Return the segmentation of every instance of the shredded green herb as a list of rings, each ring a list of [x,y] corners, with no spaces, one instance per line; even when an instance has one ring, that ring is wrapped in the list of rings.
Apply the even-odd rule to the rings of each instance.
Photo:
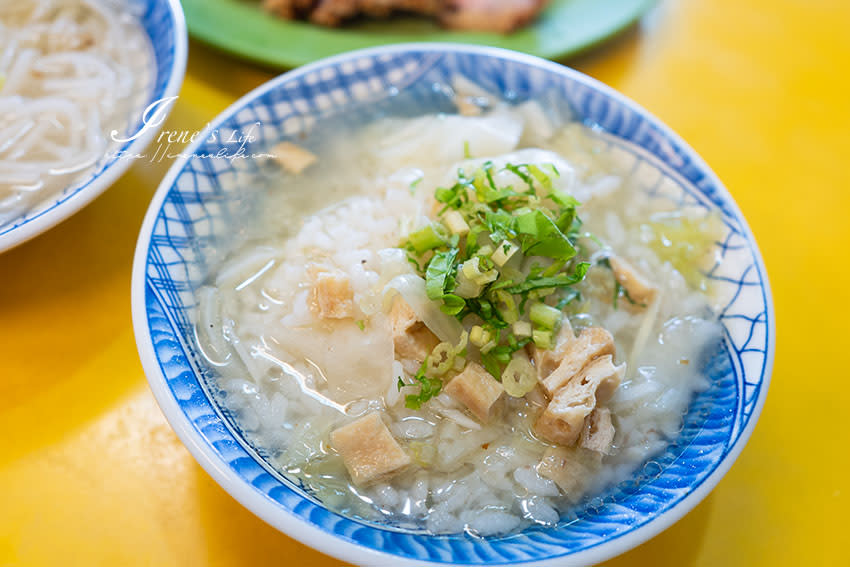
[[[447,251],[435,253],[433,257],[428,264],[426,270],[426,292],[428,297],[433,300],[443,298],[446,294],[446,287],[452,283],[454,278],[451,275],[452,269],[459,250],[454,248]]]
[[[411,261],[425,279],[428,298],[441,302],[442,311],[461,319],[474,315],[484,334],[492,339],[480,346],[483,366],[497,379],[513,354],[536,337],[535,344],[544,349],[561,317],[553,316],[580,295],[572,286],[583,280],[590,266],[575,243],[583,235],[577,209],[581,203],[557,189],[553,179],[560,175],[552,165],[508,164],[500,169],[488,160],[473,172],[459,170],[453,185],[435,189],[435,198],[442,205],[435,222],[411,234],[403,244],[411,254]],[[440,386],[420,372],[415,379],[420,385],[420,395],[408,397],[408,404],[420,404],[439,392]],[[539,305],[544,300],[552,312],[536,322],[529,318],[529,305]],[[520,182],[516,185],[495,182],[504,178],[503,170],[514,174]],[[516,323],[528,334],[531,327],[533,336],[516,336],[511,330]],[[453,235],[447,227],[463,228]]]
[[[426,358],[413,378],[418,384],[420,389],[418,394],[409,394],[405,396],[405,404],[407,408],[416,410],[420,409],[423,404],[440,393],[443,383],[441,379],[429,377],[426,374],[428,363],[428,356]],[[399,391],[405,387],[415,387],[417,384],[409,385],[404,383],[399,376],[397,386]]]
[[[612,305],[615,310],[618,309],[619,298],[623,297],[632,305],[636,305],[643,308],[647,308],[647,304],[637,301],[631,297],[627,289],[623,286],[620,283],[616,278],[613,272],[613,269],[608,258],[606,257],[598,261],[597,264],[605,267],[612,271],[613,285],[613,292]]]

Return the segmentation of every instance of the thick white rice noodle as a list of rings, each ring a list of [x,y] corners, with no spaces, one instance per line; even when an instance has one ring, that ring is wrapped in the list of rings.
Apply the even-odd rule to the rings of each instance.
[[[139,119],[149,86],[153,65],[152,49],[144,31],[127,3],[110,0],[17,0],[3,2],[0,8],[0,228],[82,177],[110,150],[118,146],[110,138],[110,132],[124,133],[129,124]]]

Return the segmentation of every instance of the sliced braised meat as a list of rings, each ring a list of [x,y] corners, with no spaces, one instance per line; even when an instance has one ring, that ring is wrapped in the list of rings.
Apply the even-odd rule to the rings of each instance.
[[[270,12],[287,19],[295,19],[303,17],[311,11],[317,0],[264,0],[263,7]]]
[[[443,9],[440,14],[440,21],[446,28],[476,31],[507,33],[515,30],[527,24],[535,18],[545,6],[549,0],[445,0]]]
[[[548,0],[264,0],[264,6],[267,11],[288,19],[307,19],[314,23],[327,26],[338,26],[351,19],[361,16],[377,18],[386,18],[396,13],[411,13],[435,17],[445,28],[502,33],[508,33],[531,22],[547,4]]]
[[[358,0],[319,0],[313,10],[309,15],[310,21],[317,24],[334,27],[339,25],[344,21],[358,15],[359,11],[359,4]]]

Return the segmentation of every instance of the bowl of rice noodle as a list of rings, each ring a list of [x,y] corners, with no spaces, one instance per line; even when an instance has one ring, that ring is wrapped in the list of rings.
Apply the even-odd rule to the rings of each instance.
[[[584,565],[602,562],[656,535],[697,505],[727,472],[753,431],[768,388],[774,350],[773,310],[765,268],[747,223],[719,179],[683,140],[635,103],[585,75],[560,65],[506,50],[449,44],[401,44],[343,54],[286,73],[246,95],[214,120],[172,167],[150,204],[138,241],[132,279],[132,311],[138,349],[151,389],[174,430],[211,477],[244,506],[280,531],[346,563],[369,565]]]
[[[12,248],[63,221],[103,192],[135,161],[128,156],[140,155],[158,131],[172,105],[156,101],[173,101],[184,76],[187,47],[185,24],[178,0],[20,0],[0,4],[0,252]]]

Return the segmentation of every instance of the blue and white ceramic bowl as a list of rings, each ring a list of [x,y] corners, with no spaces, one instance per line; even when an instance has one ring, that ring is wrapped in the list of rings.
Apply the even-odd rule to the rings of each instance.
[[[731,197],[708,167],[681,139],[652,116],[611,89],[575,71],[544,60],[497,49],[452,45],[431,44],[390,46],[337,56],[287,73],[240,99],[209,126],[215,137],[201,135],[169,172],[152,202],[140,234],[133,273],[133,317],[140,356],[154,394],[172,426],[202,466],[228,492],[262,519],[298,540],[337,558],[366,565],[477,564],[586,564],[601,561],[636,546],[674,523],[705,497],[734,462],[752,432],[766,396],[774,352],[774,317],[766,273],[753,237]],[[648,198],[669,199],[684,206],[716,206],[721,214],[726,234],[715,246],[725,260],[708,274],[719,294],[729,299],[719,314],[726,333],[723,344],[706,369],[712,386],[694,398],[678,439],[628,480],[617,485],[579,510],[579,519],[551,528],[532,528],[508,537],[478,538],[463,534],[434,536],[366,523],[328,511],[316,497],[279,475],[244,438],[211,398],[205,376],[210,375],[193,342],[194,290],[204,279],[212,241],[234,229],[227,220],[234,205],[231,190],[244,173],[237,161],[210,157],[226,151],[225,135],[261,123],[251,147],[261,149],[283,137],[292,137],[330,113],[342,112],[355,121],[360,108],[392,107],[391,99],[404,92],[417,107],[400,109],[406,115],[435,111],[444,98],[435,95],[434,85],[445,84],[457,72],[507,99],[519,102],[545,94],[580,118],[604,129],[607,138],[630,155],[636,171],[656,172],[646,178]]]
[[[58,194],[36,205],[14,220],[0,225],[0,252],[14,247],[42,233],[74,214],[112,185],[134,161],[126,156],[142,155],[144,150],[160,129],[166,113],[156,115],[157,120],[146,127],[143,117],[144,111],[154,102],[176,96],[183,82],[187,53],[187,33],[182,9],[179,0],[126,0],[132,6],[132,12],[141,14],[140,21],[151,42],[155,67],[147,76],[146,84],[140,88],[150,90],[146,99],[135,102],[128,128],[118,137],[129,140],[109,153],[96,163],[91,173],[67,186]],[[167,111],[174,105],[165,105],[161,108]]]

